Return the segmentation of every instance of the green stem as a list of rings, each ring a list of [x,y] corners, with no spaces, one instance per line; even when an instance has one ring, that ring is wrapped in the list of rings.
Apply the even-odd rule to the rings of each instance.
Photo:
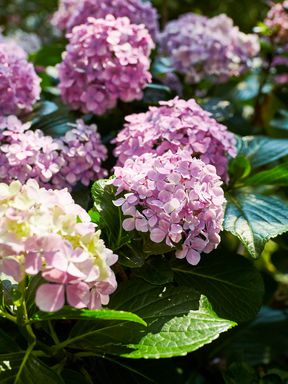
[[[15,323],[16,325],[17,323],[16,317],[6,312],[0,310],[0,316],[1,316]]]
[[[48,325],[50,332],[51,336],[53,340],[56,345],[60,343],[60,341],[56,333],[50,320],[48,320]]]
[[[24,357],[22,361],[19,369],[16,376],[14,383],[16,384],[20,382],[21,382],[21,375],[24,368],[30,355],[32,352],[35,346],[34,342],[33,344],[32,342],[27,349]]]
[[[20,315],[18,318],[19,325],[24,327],[26,331],[27,335],[28,347],[25,353],[24,357],[22,361],[14,382],[16,384],[21,381],[21,375],[29,357],[33,350],[36,344],[36,337],[34,333],[31,325],[29,321],[28,315],[25,298],[26,290],[25,278],[19,285],[19,289],[21,293],[21,304],[18,310]]]

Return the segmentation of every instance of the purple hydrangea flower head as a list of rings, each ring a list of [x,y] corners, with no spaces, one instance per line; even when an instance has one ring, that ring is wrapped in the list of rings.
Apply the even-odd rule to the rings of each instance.
[[[187,101],[176,98],[167,102],[160,102],[160,107],[150,107],[148,112],[127,116],[124,128],[114,140],[116,147],[113,154],[118,158],[118,165],[123,165],[128,158],[141,155],[145,153],[154,153],[161,155],[169,150],[175,153],[179,148],[186,149],[193,157],[197,157],[207,164],[211,164],[215,166],[218,174],[223,180],[227,181],[227,168],[228,162],[227,155],[236,156],[235,138],[233,134],[229,132],[225,126],[219,123],[214,119],[196,103],[193,98]]]
[[[258,37],[254,35],[245,34],[239,31],[238,27],[234,26],[232,19],[223,14],[212,18],[197,15],[192,13],[188,13],[175,20],[168,23],[163,32],[159,35],[159,40],[162,51],[169,57],[173,65],[178,72],[184,74],[189,83],[197,83],[206,78],[210,78],[217,82],[224,82],[234,76],[239,76],[249,67],[251,60],[259,51]]]
[[[148,70],[150,65],[149,57],[153,44],[150,35],[143,25],[130,24],[129,18],[120,18],[116,19],[111,15],[103,19],[88,18],[87,24],[78,26],[73,29],[72,33],[68,35],[69,43],[63,56],[63,61],[59,66],[60,88],[63,101],[73,109],[80,109],[83,113],[91,112],[97,115],[102,115],[108,110],[115,107],[117,100],[130,101],[141,98],[143,89],[151,80],[151,75]]]
[[[95,125],[88,126],[81,120],[77,121],[76,126],[71,130],[67,132],[65,136],[59,139],[54,139],[50,136],[44,135],[42,131],[38,130],[34,131],[30,130],[30,123],[23,124],[14,116],[0,117],[0,182],[10,183],[13,180],[18,180],[23,183],[30,179],[36,179],[39,185],[48,188],[60,189],[66,187],[71,190],[74,185],[79,182],[88,186],[90,182],[106,175],[106,171],[101,167],[102,161],[106,159],[107,155],[107,149],[102,145],[100,136]]]
[[[287,0],[281,3],[277,3],[273,4],[268,13],[266,18],[264,22],[271,30],[272,36],[276,43],[281,44],[287,44],[288,38],[288,2]]]
[[[127,231],[136,230],[142,232],[149,232],[151,240],[156,243],[164,242],[171,247],[177,247],[176,258],[186,258],[190,264],[195,265],[200,261],[200,252],[209,253],[220,243],[219,233],[222,227],[224,211],[223,206],[225,201],[220,179],[214,166],[206,164],[198,159],[192,158],[189,152],[180,150],[176,154],[169,151],[161,155],[148,153],[128,159],[122,167],[115,167],[115,178],[112,182],[117,188],[117,194],[121,193],[121,197],[113,203],[117,206],[121,206],[123,213],[127,218],[123,222],[123,228]]]
[[[73,27],[86,23],[88,17],[93,17],[97,19],[105,17],[110,14],[116,17],[128,17],[132,24],[144,24],[149,31],[152,37],[155,38],[159,29],[157,11],[151,4],[149,1],[135,0],[84,0],[80,1],[70,0],[61,0],[58,11],[54,14],[51,22],[61,30],[72,31]]]
[[[11,50],[5,43],[0,43],[0,115],[18,114],[22,112],[30,112],[34,103],[39,99],[40,93],[40,78],[38,77],[32,64],[27,62],[27,60]]]
[[[107,176],[107,172],[102,167],[102,163],[107,157],[107,149],[101,142],[101,138],[95,125],[87,126],[82,120],[78,120],[75,127],[66,133],[64,137],[60,138],[58,142],[61,149],[61,156],[65,164],[61,167],[60,172],[53,177],[53,185],[66,187],[68,183],[71,187],[80,182],[87,187],[91,181]]]
[[[96,225],[91,223],[89,215],[79,205],[75,204],[67,190],[47,190],[39,187],[36,180],[28,180],[26,184],[22,184],[18,181],[14,181],[10,184],[0,183],[0,272],[12,277],[18,282],[22,281],[25,277],[40,274],[46,282],[39,287],[36,292],[36,304],[42,311],[55,312],[62,308],[66,301],[71,307],[96,309],[108,303],[110,294],[116,289],[117,285],[114,274],[110,267],[117,261],[117,256],[106,247],[100,236],[100,231],[95,231]]]

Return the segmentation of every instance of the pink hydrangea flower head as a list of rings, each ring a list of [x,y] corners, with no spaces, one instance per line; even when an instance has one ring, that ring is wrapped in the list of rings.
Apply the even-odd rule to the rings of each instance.
[[[158,15],[156,10],[149,1],[135,0],[84,0],[80,1],[70,0],[60,0],[59,8],[52,18],[52,23],[61,30],[72,31],[73,27],[86,23],[88,17],[93,17],[97,19],[104,18],[108,15],[111,14],[116,17],[128,17],[132,24],[144,24],[153,38],[155,38],[159,29],[158,20]]]
[[[272,35],[276,43],[281,44],[286,44],[288,40],[288,0],[282,2],[273,4],[268,13],[264,23],[271,29]]]
[[[26,52],[16,41],[12,39],[8,39],[5,37],[0,33],[0,49],[3,44],[3,48],[8,55],[20,59],[27,59],[28,56]]]
[[[80,109],[83,113],[91,112],[97,115],[101,115],[116,106],[117,100],[130,101],[141,98],[143,89],[151,80],[151,75],[148,70],[150,65],[149,57],[153,44],[150,35],[143,25],[137,25],[131,24],[128,18],[120,18],[116,19],[111,15],[103,19],[88,18],[87,24],[78,26],[73,29],[72,33],[68,35],[69,43],[64,54],[62,63],[58,66],[60,81],[60,89],[63,101],[73,109]]]
[[[73,128],[57,141],[61,149],[61,156],[65,164],[61,167],[60,172],[53,177],[53,184],[59,187],[65,187],[68,183],[71,187],[80,182],[86,186],[96,179],[105,177],[107,175],[107,171],[102,168],[102,162],[106,160],[107,156],[107,148],[102,144],[100,135],[97,131],[96,125],[87,126],[82,120],[78,120]]]
[[[39,99],[40,93],[40,78],[38,77],[32,64],[28,63],[25,58],[19,57],[17,53],[11,53],[11,47],[6,47],[6,43],[1,43],[0,46],[0,115],[18,114],[22,112],[30,112],[34,103]]]
[[[233,134],[229,132],[225,126],[219,123],[214,119],[196,103],[193,98],[187,101],[176,98],[167,102],[160,102],[160,107],[150,107],[148,112],[127,116],[124,128],[113,141],[117,145],[113,153],[118,159],[118,165],[123,165],[128,158],[141,155],[145,153],[154,153],[161,155],[169,150],[175,153],[179,148],[186,149],[192,156],[197,157],[207,164],[211,164],[215,166],[218,174],[223,180],[227,181],[227,168],[228,162],[227,155],[236,156],[235,138]]]
[[[245,34],[239,31],[238,27],[234,26],[232,19],[223,14],[212,18],[197,15],[192,13],[188,13],[175,20],[168,23],[163,32],[159,35],[159,40],[162,52],[168,56],[176,70],[180,73],[184,74],[189,83],[197,83],[208,77],[219,83],[227,81],[231,77],[240,75],[248,68],[251,63],[251,59],[258,54],[259,50],[258,36],[250,34]]]
[[[82,120],[78,120],[75,126],[63,137],[58,140],[46,135],[40,130],[33,131],[29,129],[31,124],[29,123],[23,124],[14,116],[2,117],[0,119],[0,182],[10,183],[13,180],[18,180],[23,183],[32,178],[36,180],[40,186],[47,188],[55,188],[60,189],[66,187],[71,190],[74,185],[79,182],[88,186],[90,182],[106,175],[106,171],[102,167],[102,161],[106,159],[107,155],[107,150],[101,143],[101,139],[99,134],[95,125],[89,126],[85,125]]]
[[[25,276],[33,276],[40,273],[46,282],[39,287],[36,293],[36,304],[43,311],[53,312],[61,309],[66,301],[71,307],[96,309],[109,302],[109,295],[115,290],[117,285],[114,274],[110,267],[117,261],[117,256],[106,247],[100,236],[100,231],[96,231],[96,226],[90,222],[89,215],[79,205],[75,204],[67,190],[48,190],[41,188],[35,180],[30,180],[23,185],[18,181],[14,181],[10,184],[0,183],[0,200],[1,204],[0,217],[0,272],[12,277],[18,282],[22,281]]]
[[[223,206],[225,201],[223,191],[221,187],[222,183],[214,166],[206,164],[198,159],[192,158],[188,151],[179,151],[175,153],[169,151],[161,155],[147,153],[127,160],[123,167],[115,167],[115,178],[112,183],[117,187],[117,194],[121,193],[121,197],[113,203],[117,206],[121,206],[123,213],[127,218],[123,222],[123,228],[127,231],[136,230],[142,232],[149,232],[151,240],[156,243],[164,242],[169,246],[178,248],[176,254],[177,258],[186,258],[190,264],[195,265],[200,261],[200,252],[209,253],[217,246],[220,241],[219,233],[222,227],[224,211]]]
[[[34,131],[30,130],[30,123],[23,124],[14,116],[2,117],[0,119],[0,181],[8,183],[15,179],[19,180],[23,183],[32,178],[36,179],[40,185],[45,185],[50,186],[49,182],[54,174],[57,174],[64,163],[59,154],[60,146],[49,136],[45,136],[42,131],[38,130]]]

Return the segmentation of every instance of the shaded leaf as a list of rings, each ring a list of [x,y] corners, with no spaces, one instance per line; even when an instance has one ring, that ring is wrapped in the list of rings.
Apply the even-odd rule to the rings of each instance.
[[[251,256],[255,258],[259,257],[263,250],[265,245],[268,240],[288,231],[288,206],[285,201],[278,198],[270,197],[258,194],[238,193],[233,196],[228,194],[227,199],[227,204],[224,222],[224,229],[229,232],[238,237],[245,247]]]
[[[288,163],[285,163],[266,171],[260,172],[252,176],[245,180],[245,185],[250,186],[272,185],[284,186],[288,186]]]
[[[264,289],[261,276],[252,263],[243,257],[225,252],[220,250],[212,255],[203,256],[198,266],[192,267],[187,263],[183,263],[183,261],[175,261],[172,265],[172,270],[174,271],[175,279],[179,284],[192,287],[206,296],[216,312],[221,317],[230,319],[237,322],[243,322],[248,321],[254,318],[258,312],[262,303]]]
[[[242,138],[238,138],[238,155],[243,155],[247,157],[251,164],[255,168],[270,163],[284,157],[288,155],[288,139],[276,139],[264,136],[247,136]]]

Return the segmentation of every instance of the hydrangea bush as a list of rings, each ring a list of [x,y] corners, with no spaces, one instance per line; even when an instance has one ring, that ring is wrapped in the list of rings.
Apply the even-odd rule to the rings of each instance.
[[[57,8],[55,3],[11,0],[0,21],[0,383],[14,384],[133,383],[283,384],[287,382],[287,294],[288,172],[287,1],[267,4],[243,0],[235,15],[233,2],[180,2],[156,0],[60,0]],[[241,21],[242,7],[246,16]]]

